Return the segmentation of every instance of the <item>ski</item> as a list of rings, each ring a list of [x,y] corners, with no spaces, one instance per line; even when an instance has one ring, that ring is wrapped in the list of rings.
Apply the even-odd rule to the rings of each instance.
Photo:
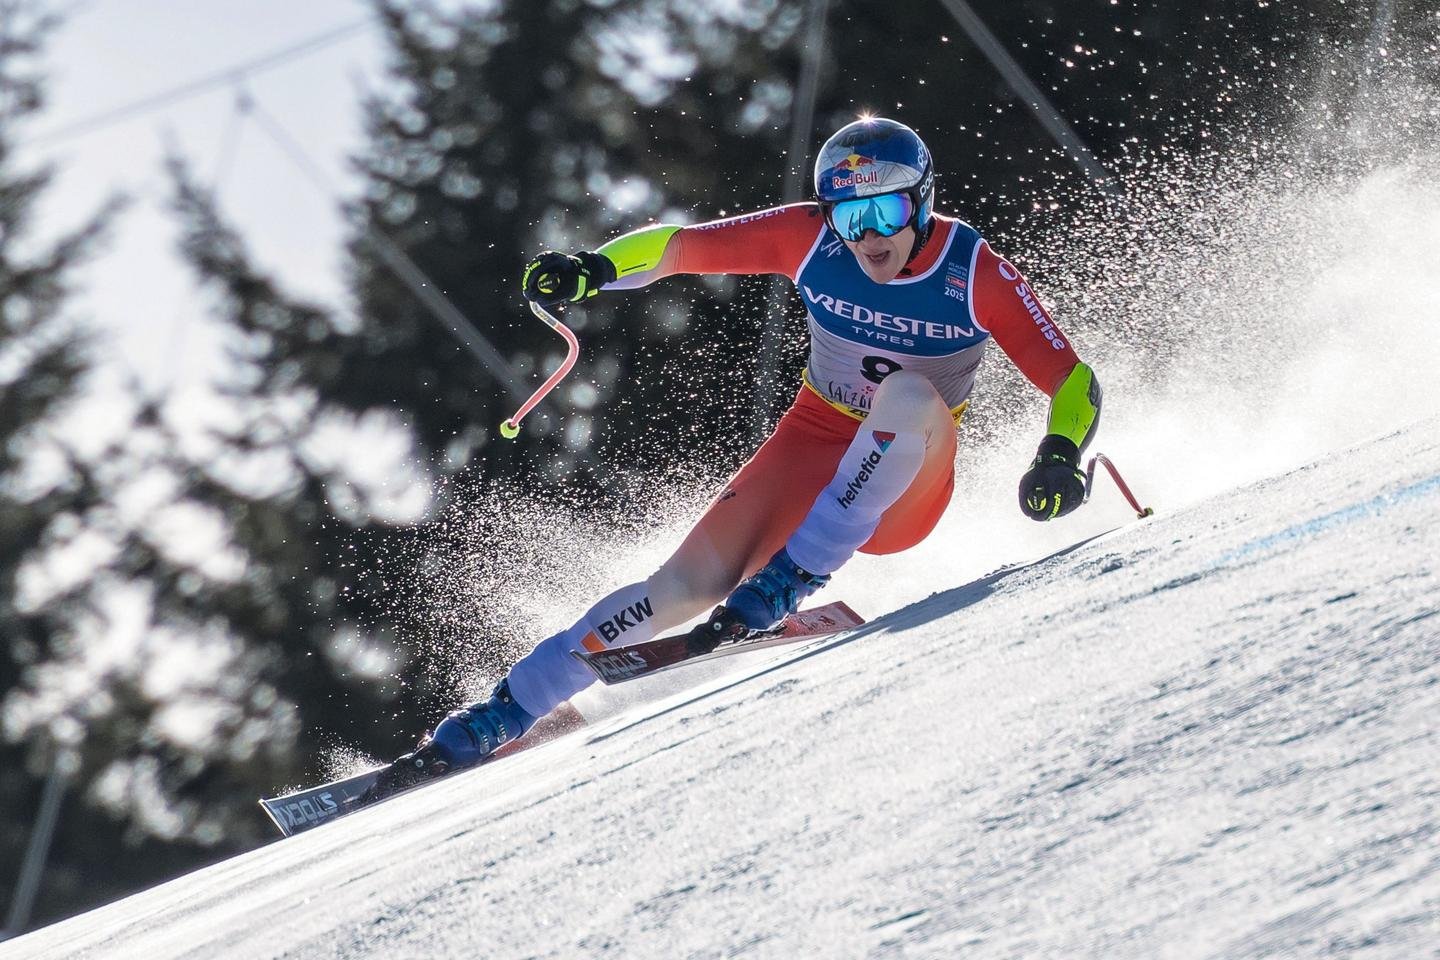
[[[809,639],[820,639],[863,625],[866,621],[843,602],[836,602],[791,615],[776,630],[717,640],[708,622],[688,632],[597,652],[571,651],[573,655],[607,685],[629,681],[679,666]]]
[[[772,632],[717,636],[708,622],[687,633],[593,653],[571,652],[604,683],[612,684],[656,673],[673,667],[810,639],[821,639],[863,625],[866,621],[841,601],[793,614]],[[292,836],[434,781],[440,777],[414,773],[406,762],[412,755],[335,781],[258,801],[283,836]],[[480,765],[490,763],[575,730],[585,724],[584,718],[566,702],[518,740],[504,745]]]
[[[260,798],[259,803],[283,836],[289,837],[437,780],[440,776],[412,775],[403,763],[410,755],[399,760],[330,782],[273,798]],[[485,765],[566,734],[584,725],[586,721],[567,701],[540,721],[521,738],[503,745],[479,765]]]
[[[367,793],[389,766],[384,765],[349,777],[274,798],[262,798],[259,802],[281,833],[287,837],[359,808],[357,801]]]

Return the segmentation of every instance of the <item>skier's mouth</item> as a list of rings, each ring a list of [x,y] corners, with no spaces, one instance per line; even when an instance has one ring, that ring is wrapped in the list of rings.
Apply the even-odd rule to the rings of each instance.
[[[884,265],[888,260],[891,255],[891,251],[887,249],[874,254],[868,253],[863,254],[864,258],[870,265],[879,267]]]

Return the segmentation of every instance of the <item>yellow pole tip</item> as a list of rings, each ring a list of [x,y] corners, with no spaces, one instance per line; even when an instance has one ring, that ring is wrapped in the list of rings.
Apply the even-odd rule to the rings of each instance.
[[[500,423],[500,432],[502,436],[507,439],[515,439],[519,434],[520,430],[519,425],[508,419]]]

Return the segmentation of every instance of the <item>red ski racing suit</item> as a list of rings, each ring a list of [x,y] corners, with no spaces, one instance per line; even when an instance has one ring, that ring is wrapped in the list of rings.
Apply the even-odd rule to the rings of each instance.
[[[797,397],[770,437],[719,493],[673,556],[647,581],[622,587],[599,602],[573,627],[544,641],[510,671],[510,687],[518,703],[540,717],[594,679],[567,652],[639,642],[707,610],[782,548],[816,558],[806,569],[828,574],[857,548],[876,555],[901,551],[922,541],[935,526],[952,496],[957,427],[989,339],[993,339],[1032,383],[1053,398],[1048,429],[1083,444],[1098,412],[1082,398],[1098,399],[1091,376],[1020,273],[963,221],[936,214],[923,246],[889,284],[871,280],[813,203],[801,203],[688,227],[651,226],[616,239],[598,250],[615,265],[616,277],[604,290],[635,289],[671,274],[782,274],[793,281],[809,314],[810,354]],[[866,500],[885,505],[865,516]]]

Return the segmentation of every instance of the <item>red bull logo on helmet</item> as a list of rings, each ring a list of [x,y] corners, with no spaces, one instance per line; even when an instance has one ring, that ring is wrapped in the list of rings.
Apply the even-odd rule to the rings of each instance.
[[[879,184],[881,175],[876,170],[864,171],[866,167],[874,168],[876,161],[872,158],[852,153],[838,161],[831,169],[830,176],[832,188],[837,189],[865,184]]]

